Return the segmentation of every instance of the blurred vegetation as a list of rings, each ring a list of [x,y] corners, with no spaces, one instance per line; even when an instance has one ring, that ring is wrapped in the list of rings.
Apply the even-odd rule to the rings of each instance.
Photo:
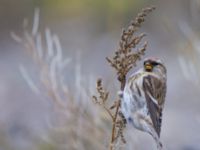
[[[133,15],[137,13],[141,8],[146,6],[150,3],[149,2],[144,0],[125,0],[127,1],[120,0],[116,1],[110,0],[60,0],[37,0],[33,1],[35,7],[38,6],[44,10],[48,15],[46,15],[47,17],[52,16],[56,15],[55,14],[61,18],[74,18],[84,16],[92,17],[92,19],[97,25],[100,24],[103,29],[118,27],[121,23],[118,21],[126,22],[131,19],[132,19]]]
[[[60,12],[62,14],[75,15],[83,13],[87,13],[92,11],[100,14],[105,13],[105,14],[114,12],[120,14],[129,14],[130,12],[134,12],[139,6],[145,3],[148,3],[144,0],[125,0],[127,1],[118,0],[117,2],[112,0],[83,0],[59,0],[37,0],[33,1],[35,5],[40,5],[45,8]]]
[[[15,82],[18,71],[16,68],[19,63],[23,63],[22,55],[19,62],[15,60],[18,59],[19,48],[10,41],[10,31],[15,31],[21,35],[22,22],[25,17],[30,21],[28,25],[31,25],[34,10],[36,7],[40,8],[41,13],[41,35],[46,31],[42,28],[47,26],[60,36],[61,43],[66,51],[72,51],[77,48],[85,50],[82,60],[82,66],[89,66],[89,71],[96,72],[101,71],[93,69],[86,59],[91,59],[100,62],[97,57],[103,57],[98,54],[107,54],[107,50],[112,50],[113,40],[110,35],[114,29],[117,33],[116,38],[118,39],[120,29],[126,25],[136,14],[142,8],[156,3],[157,9],[152,18],[145,23],[147,28],[149,40],[151,44],[149,54],[155,54],[164,58],[168,66],[169,80],[169,92],[167,103],[163,133],[163,141],[169,146],[168,149],[200,149],[199,140],[199,135],[195,133],[199,130],[200,119],[199,104],[199,95],[200,71],[199,67],[200,61],[200,35],[199,30],[200,0],[171,0],[167,1],[127,0],[32,0],[18,0],[15,2],[12,0],[0,0],[0,17],[2,21],[0,26],[1,36],[1,51],[6,53],[1,53],[2,76],[1,80],[5,81],[5,88],[9,88],[8,93],[5,97],[0,97],[3,103],[5,99],[6,107],[1,102],[2,111],[1,115],[6,114],[6,119],[15,120],[10,123],[3,120],[4,125],[0,126],[0,150],[23,150],[21,144],[29,144],[29,148],[23,149],[50,150],[63,150],[63,144],[71,143],[88,149],[103,149],[101,146],[105,147],[107,138],[102,141],[103,136],[109,137],[109,130],[111,127],[105,114],[95,106],[94,109],[88,109],[88,103],[86,108],[80,111],[78,106],[68,111],[75,116],[69,121],[61,123],[68,126],[64,129],[57,131],[48,130],[45,137],[37,134],[32,137],[32,128],[35,124],[29,128],[31,135],[25,136],[27,129],[22,122],[22,131],[15,127],[15,121],[21,122],[11,112],[15,114],[19,111],[27,111],[28,109],[33,108],[32,103],[25,108],[24,99],[27,101],[25,92],[21,85],[25,82],[17,84]],[[138,145],[144,140],[139,136],[129,135],[134,149],[138,149]],[[71,128],[78,128],[82,126],[81,134],[77,134],[76,130],[71,130]],[[81,82],[85,87],[88,80],[84,77]],[[83,126],[79,121],[84,117],[86,124]],[[96,32],[101,33],[104,37],[96,37]],[[20,110],[13,108],[16,105],[21,105]],[[144,148],[139,149],[145,149],[148,142],[140,145]],[[74,76],[73,72],[64,78]],[[20,94],[25,94],[24,98],[20,98]],[[9,79],[11,73],[14,79]],[[13,127],[18,134],[13,133]],[[28,95],[28,99],[35,99]],[[76,64],[71,64],[74,69]],[[4,79],[4,74],[9,77]],[[56,112],[54,113],[59,116],[61,114]],[[101,120],[96,116],[101,115]],[[66,138],[67,132],[70,138]],[[68,57],[74,56],[69,53]],[[35,118],[30,117],[30,121]],[[94,148],[94,144],[99,146]],[[16,96],[15,92],[20,93]],[[77,32],[68,32],[72,30]],[[79,38],[76,36],[82,34]],[[152,21],[153,25],[148,22]],[[35,111],[42,109],[38,108]],[[109,81],[111,79],[104,79]],[[8,102],[12,102],[12,105]]]

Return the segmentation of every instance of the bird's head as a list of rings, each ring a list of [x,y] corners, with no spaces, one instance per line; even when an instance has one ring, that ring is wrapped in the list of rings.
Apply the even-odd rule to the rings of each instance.
[[[146,58],[144,61],[144,70],[147,72],[162,73],[164,76],[166,73],[166,68],[163,62],[158,58],[157,58],[149,57],[151,58]]]

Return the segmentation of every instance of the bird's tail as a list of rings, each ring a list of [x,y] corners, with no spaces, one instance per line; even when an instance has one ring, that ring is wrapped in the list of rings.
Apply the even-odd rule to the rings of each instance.
[[[153,127],[149,127],[150,130],[148,132],[154,139],[157,145],[157,150],[163,150],[163,147],[162,142],[161,142],[159,137],[156,131],[155,131]]]
[[[163,146],[160,140],[155,141],[157,142],[157,149],[159,150],[163,150]]]

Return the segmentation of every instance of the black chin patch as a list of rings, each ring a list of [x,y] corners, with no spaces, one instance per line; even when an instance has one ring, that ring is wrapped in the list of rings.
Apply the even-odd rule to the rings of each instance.
[[[152,69],[144,69],[148,72],[152,72]]]

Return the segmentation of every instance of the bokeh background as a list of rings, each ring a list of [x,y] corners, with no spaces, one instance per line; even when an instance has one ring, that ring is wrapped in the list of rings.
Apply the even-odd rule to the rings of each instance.
[[[110,123],[108,118],[99,107],[98,105],[94,105],[90,98],[90,94],[95,91],[95,78],[102,77],[111,91],[117,91],[118,85],[115,78],[114,71],[105,61],[105,56],[111,56],[113,52],[118,46],[122,27],[126,27],[131,19],[143,8],[150,5],[154,5],[158,8],[148,16],[140,31],[147,33],[148,48],[145,56],[154,56],[162,58],[166,64],[168,72],[168,85],[166,103],[164,111],[161,138],[166,150],[200,150],[200,77],[200,0],[102,0],[4,0],[0,0],[0,113],[0,150],[40,150],[107,149],[109,141],[110,131]],[[63,57],[68,58],[69,62],[64,71],[64,77],[65,83],[68,87],[72,98],[64,97],[64,102],[68,101],[69,106],[68,110],[60,112],[59,109],[55,110],[53,101],[47,96],[45,96],[45,89],[41,90],[39,95],[33,91],[22,74],[25,69],[40,90],[38,83],[40,77],[38,64],[34,62],[33,58],[24,47],[11,37],[11,33],[15,33],[20,36],[24,33],[23,27],[24,19],[29,20],[27,29],[31,31],[35,8],[39,8],[40,23],[39,29],[44,36],[47,26],[51,31],[59,37],[63,52]],[[146,150],[155,149],[155,144],[150,136],[144,133],[130,129],[126,136],[128,140],[126,146],[122,146],[121,149],[131,149]],[[90,92],[86,92],[90,87]],[[138,66],[142,65],[141,61]]]

